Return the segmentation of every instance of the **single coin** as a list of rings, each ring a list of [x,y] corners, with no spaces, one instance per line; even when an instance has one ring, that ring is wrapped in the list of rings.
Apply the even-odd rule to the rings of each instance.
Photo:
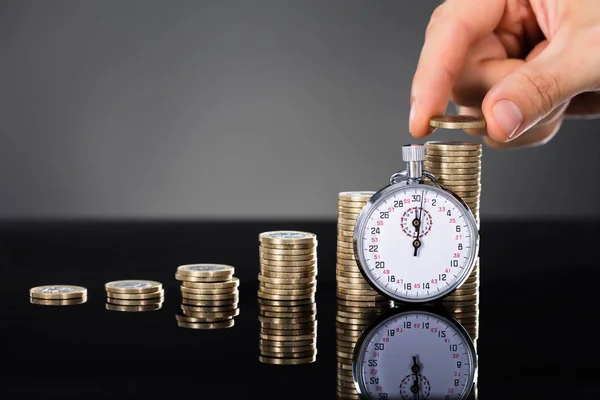
[[[184,305],[200,307],[209,307],[226,306],[230,306],[238,303],[238,297],[224,300],[195,300],[182,297],[181,301]]]
[[[235,288],[239,287],[240,280],[236,277],[232,277],[230,281],[216,282],[195,282],[185,281],[180,285],[186,288],[199,289],[208,289],[217,288],[221,289],[230,288]]]
[[[140,300],[149,299],[164,298],[164,290],[162,289],[156,292],[128,294],[120,292],[107,291],[107,297],[123,300]]]
[[[336,252],[336,257],[339,259],[354,261],[356,261],[356,258],[353,251],[351,254],[350,252],[342,252],[338,249]]]
[[[316,256],[317,252],[317,248],[303,249],[274,249],[266,248],[260,245],[259,248],[260,254],[270,255],[289,256],[308,256],[312,255]],[[264,258],[269,258],[268,256]]]
[[[268,289],[265,291],[269,292],[269,289],[280,290],[310,290],[308,289],[316,290],[316,280],[314,283],[296,284],[290,284],[286,285],[280,284],[274,284],[266,282],[259,282],[259,288]]]
[[[268,271],[262,270],[260,271],[259,276],[266,277],[266,278],[285,279],[285,280],[301,278],[315,279],[318,270],[314,269],[313,270],[303,271],[289,272],[291,271],[285,272]]]
[[[240,309],[239,308],[230,311],[220,312],[212,312],[194,313],[180,312],[176,314],[176,319],[183,322],[196,323],[209,322],[205,320],[207,319],[220,320],[232,318],[239,315]]]
[[[382,314],[385,310],[380,310],[374,309],[376,310],[369,310],[368,312],[346,311],[340,310],[336,310],[336,315],[342,318],[357,319],[372,319],[372,318]]]
[[[352,221],[356,222],[358,218],[360,215],[360,213],[345,213],[338,210],[337,217],[339,219],[348,221]]]
[[[315,310],[310,311],[294,312],[285,312],[268,311],[259,309],[258,315],[269,318],[284,319],[295,320],[297,319],[313,317],[316,320],[317,311]]]
[[[349,201],[368,202],[372,196],[377,192],[373,191],[344,191],[338,193],[338,200]]]
[[[359,319],[355,318],[349,318],[338,315],[336,315],[336,321],[344,324],[359,325],[367,324],[371,322],[372,318]]]
[[[261,267],[301,267],[305,268],[314,267],[317,265],[317,260],[315,259],[299,261],[297,260],[273,260],[261,258],[260,261]]]
[[[181,306],[183,313],[187,315],[198,314],[203,314],[216,312],[217,313],[232,311],[238,309],[239,306],[237,302],[236,303],[232,303],[228,305],[220,306],[194,306],[182,304]]]
[[[360,335],[362,331],[371,321],[363,322],[357,324],[343,323],[336,320],[336,333],[341,334],[348,336],[356,337]]]
[[[276,329],[304,330],[312,332],[316,331],[318,323],[316,319],[312,320],[312,321],[304,323],[288,323],[286,324],[278,323],[260,322],[261,329],[273,330]]]
[[[87,302],[87,296],[71,299],[42,299],[30,297],[30,303],[35,305],[56,306],[65,306],[83,304]]]
[[[316,329],[310,330],[300,330],[283,328],[281,329],[272,329],[260,328],[260,332],[267,335],[286,336],[295,336],[312,335],[316,335]]]
[[[341,278],[346,278],[354,280],[361,279],[365,280],[359,270],[350,271],[338,269],[337,271],[336,269],[336,276],[338,279]]]
[[[301,295],[292,295],[288,296],[282,295],[278,295],[270,294],[259,291],[258,293],[258,297],[260,298],[274,300],[290,300],[288,301],[297,300],[309,300],[313,302],[315,301],[315,295],[313,294]]]
[[[337,289],[340,293],[345,294],[354,294],[346,291],[355,291],[367,294],[373,294],[373,288],[367,283],[357,283],[351,284],[345,283],[338,281],[337,285]]]
[[[289,365],[294,364],[294,365],[311,363],[316,361],[316,355],[304,358],[277,358],[267,357],[259,355],[259,362],[266,364],[285,365]]]
[[[176,273],[175,278],[176,280],[188,283],[218,283],[216,282],[222,283],[231,281],[232,277],[231,275],[223,276],[201,277],[189,275],[182,275]]]
[[[458,296],[475,295],[479,293],[479,289],[478,287],[472,288],[462,288],[458,289],[457,289],[450,294],[449,296]]]
[[[260,351],[276,353],[280,355],[280,357],[285,357],[285,354],[294,353],[300,353],[308,351],[312,351],[316,349],[316,344],[305,346],[282,347],[268,346],[264,346],[260,345],[259,347]]]
[[[340,258],[337,258],[336,261],[336,266],[338,267],[342,267],[341,269],[343,270],[343,267],[351,267],[358,269],[357,265],[358,265],[356,260]]]
[[[370,315],[370,313],[382,313],[388,310],[392,307],[388,304],[381,306],[365,308],[365,307],[346,306],[338,303],[335,308],[339,311],[356,313],[366,315]]]
[[[316,251],[318,245],[318,241],[316,240],[310,243],[290,244],[281,244],[263,243],[259,243],[259,250],[264,251],[271,249],[276,250],[309,250]]]
[[[338,218],[337,221],[338,225],[350,227],[351,230],[354,230],[357,221],[356,219],[352,220],[350,220],[342,218]]]
[[[342,200],[338,200],[337,205],[339,206],[337,207],[350,208],[360,208],[362,209],[368,202],[369,201],[360,202],[346,201]]]
[[[280,358],[291,359],[298,359],[303,358],[310,357],[316,354],[317,350],[316,349],[298,353],[285,353],[285,354],[274,352],[270,352],[260,348],[260,352],[261,356],[266,357]]]
[[[260,297],[257,299],[259,307],[264,306],[274,306],[278,307],[282,306],[284,307],[301,306],[315,304],[314,300],[307,299],[287,301],[288,300],[265,299]]]
[[[239,295],[237,292],[228,294],[212,294],[208,295],[200,294],[194,294],[183,292],[181,294],[183,298],[191,300],[206,300],[204,301],[213,300],[225,300],[238,299]]]
[[[363,308],[366,307],[380,307],[384,306],[391,307],[393,306],[393,302],[389,300],[377,300],[361,301],[345,300],[338,298],[336,302],[340,305]]]
[[[163,290],[162,284],[160,282],[149,280],[121,280],[109,282],[105,284],[105,290],[112,293],[131,294],[137,294],[154,293],[159,292]]]
[[[188,294],[203,295],[218,295],[235,294],[239,293],[238,287],[228,288],[212,288],[208,289],[190,288],[183,286],[180,287],[182,293]]]
[[[345,207],[339,206],[337,207],[338,215],[340,214],[338,213],[349,214],[359,214],[361,213],[363,208],[353,207]]]
[[[311,315],[303,317],[293,318],[285,318],[267,317],[259,315],[258,320],[263,323],[278,325],[277,324],[283,325],[290,324],[303,324],[311,322],[316,320],[316,315]]]
[[[153,311],[161,309],[163,303],[160,303],[149,305],[133,306],[119,305],[107,303],[106,302],[105,306],[107,310],[125,312],[140,312]]]
[[[373,288],[357,289],[349,289],[341,287],[337,287],[337,294],[341,296],[347,295],[354,296],[374,296],[378,295],[375,291],[375,294]]]
[[[194,329],[203,329],[208,330],[219,329],[232,328],[235,324],[235,319],[229,319],[231,320],[226,320],[222,322],[200,323],[190,323],[181,321],[177,321],[178,326],[183,328]]]
[[[177,268],[177,274],[184,276],[189,276],[197,278],[202,278],[211,277],[209,278],[222,277],[228,278],[233,275],[235,271],[234,267],[230,265],[220,264],[210,264],[204,263],[202,264],[192,264],[182,265]]]
[[[131,306],[140,306],[160,304],[164,302],[164,298],[160,297],[155,299],[135,300],[126,300],[108,297],[107,298],[107,303],[118,305]]]
[[[70,285],[47,285],[41,286],[34,287],[30,289],[30,297],[42,299],[50,299],[54,300],[79,298],[82,297],[87,296],[87,290],[85,287]]]
[[[259,286],[259,290],[263,293],[275,295],[282,295],[286,296],[299,295],[313,295],[316,291],[316,287],[305,288],[301,289],[282,289],[268,288],[263,286]]]
[[[432,127],[448,129],[471,129],[486,128],[486,122],[483,116],[455,115],[444,115],[442,116],[435,116],[430,119],[430,124]]]
[[[348,256],[355,256],[354,251],[353,249],[347,248],[338,247],[336,250],[336,253],[342,254]]]
[[[259,337],[262,339],[271,340],[279,340],[284,341],[282,340],[296,341],[300,341],[309,340],[314,338],[314,334],[300,335],[293,336],[291,335],[281,336],[283,335],[268,335],[263,333],[259,333]]]
[[[304,262],[309,261],[313,261],[317,259],[317,253],[316,251],[311,254],[304,255],[300,255],[272,254],[260,252],[259,255],[259,259],[267,261],[271,260],[276,261],[293,261],[295,262],[300,261]]]
[[[313,277],[305,277],[295,278],[293,277],[285,279],[286,278],[276,278],[266,277],[259,274],[258,277],[259,282],[267,283],[272,285],[275,284],[287,285],[302,284],[316,284],[317,280]]]
[[[429,141],[425,143],[425,151],[431,150],[444,151],[446,152],[451,151],[482,151],[482,143],[470,142],[446,141]]]
[[[259,347],[269,347],[290,348],[310,346],[314,346],[316,349],[317,341],[316,336],[311,339],[312,340],[298,341],[289,342],[287,341],[275,341],[271,340],[259,339]]]
[[[309,244],[313,243],[318,238],[314,233],[299,231],[272,231],[270,232],[264,232],[259,235],[259,240],[261,243],[276,244]]]
[[[307,277],[303,274],[309,273],[308,277],[309,276],[316,277],[318,274],[318,269],[316,266],[302,267],[287,267],[281,266],[275,267],[271,266],[261,265],[261,274],[270,273],[285,273],[292,277]]]
[[[288,313],[311,312],[316,311],[317,307],[315,302],[313,304],[298,306],[277,306],[259,305],[259,312],[269,312]]]

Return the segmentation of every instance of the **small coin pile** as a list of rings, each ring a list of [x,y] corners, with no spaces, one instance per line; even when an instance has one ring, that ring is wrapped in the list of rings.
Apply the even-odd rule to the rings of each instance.
[[[362,302],[372,303],[375,307],[379,301],[388,305],[389,301],[387,298],[375,291],[365,279],[360,271],[354,254],[353,239],[354,231],[357,220],[363,208],[368,202],[375,192],[371,191],[348,191],[338,193],[337,245],[336,258],[336,270],[337,298],[349,303]]]
[[[354,305],[346,301],[337,299],[336,326],[336,345],[337,367],[337,395],[338,399],[360,399],[354,383],[352,371],[352,360],[356,344],[363,331],[370,324],[379,316],[388,310],[392,307],[392,302],[367,303],[361,302]]]
[[[450,190],[460,197],[470,209],[479,225],[480,219],[479,213],[481,186],[481,169],[482,147],[480,143],[460,142],[426,142],[425,147],[425,156],[424,169],[433,174],[441,185]],[[479,259],[477,259],[474,268],[466,282],[457,290],[443,300],[444,305],[450,312],[454,310],[458,319],[468,331],[475,342],[478,336],[479,279]]]
[[[234,318],[239,315],[239,279],[234,276],[235,269],[232,265],[216,264],[190,264],[179,266],[175,276],[181,283],[182,311],[176,314],[177,323],[179,327],[193,329],[221,329],[233,327],[235,323]]]
[[[87,301],[87,289],[81,286],[65,285],[47,285],[30,288],[30,303],[38,305],[61,306],[82,304]]]
[[[260,263],[258,299],[260,328],[259,347],[259,362],[267,364],[307,364],[316,361],[317,351],[317,309],[315,299],[317,280],[317,237],[314,233],[295,231],[274,231],[261,233],[259,237],[259,255]]]
[[[164,291],[161,283],[149,280],[120,280],[106,283],[105,290],[107,295],[106,306],[106,310],[125,312],[140,312],[153,311],[161,309],[164,301]]]

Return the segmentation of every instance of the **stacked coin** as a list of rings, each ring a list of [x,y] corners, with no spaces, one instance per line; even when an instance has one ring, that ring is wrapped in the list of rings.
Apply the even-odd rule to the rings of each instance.
[[[218,264],[190,264],[177,267],[176,279],[181,281],[182,311],[175,315],[179,327],[194,329],[220,329],[233,327],[235,323],[234,319],[239,313],[239,280],[234,275],[234,267],[230,265]]]
[[[354,255],[353,240],[354,229],[359,215],[363,208],[368,202],[375,192],[371,191],[347,191],[338,194],[337,246],[336,259],[336,268],[337,298],[350,302],[360,302],[364,301],[370,303],[384,302],[384,306],[389,303],[388,299],[377,292],[367,283],[360,271]]]
[[[164,291],[161,283],[149,280],[121,280],[106,283],[105,286],[107,297],[106,309],[113,311],[130,312],[138,312],[153,311],[161,309],[164,301]]]
[[[442,186],[450,190],[460,197],[470,209],[479,225],[479,213],[481,186],[481,167],[482,147],[480,143],[460,142],[426,142],[425,147],[425,156],[424,169],[433,174]],[[457,318],[466,328],[475,342],[478,336],[479,275],[479,259],[477,259],[474,268],[466,282],[452,294],[444,298],[443,305],[451,311],[456,309]]]
[[[317,237],[313,233],[294,231],[274,231],[259,234],[260,271],[258,277],[259,283],[258,298],[260,327],[259,350],[259,361],[266,364],[307,364],[315,361],[317,353],[316,342],[317,338],[316,301],[315,303],[317,268]]]
[[[352,372],[352,359],[357,341],[366,327],[375,320],[378,316],[391,308],[391,302],[355,302],[338,299],[337,302],[336,325],[336,344],[337,366],[337,393],[338,399],[360,399],[355,387]]]
[[[81,286],[65,285],[48,285],[35,287],[30,289],[30,303],[40,305],[60,306],[82,304],[87,301],[87,289]]]

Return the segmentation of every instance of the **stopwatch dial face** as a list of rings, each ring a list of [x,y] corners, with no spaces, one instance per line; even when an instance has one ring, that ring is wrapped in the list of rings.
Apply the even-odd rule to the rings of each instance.
[[[477,253],[478,230],[475,219],[468,209],[451,194],[437,187],[428,185],[398,185],[398,187],[390,186],[380,192],[363,210],[357,223],[354,235],[356,256],[363,271],[371,283],[380,291],[397,300],[412,302],[421,302],[430,301],[442,297],[455,289],[466,280],[473,267]]]
[[[429,312],[405,312],[387,319],[369,331],[356,349],[355,362],[353,366],[354,379],[363,398],[374,399],[393,399],[414,400],[464,399],[468,396],[472,388],[476,373],[476,355],[472,342],[464,330],[456,322]]]

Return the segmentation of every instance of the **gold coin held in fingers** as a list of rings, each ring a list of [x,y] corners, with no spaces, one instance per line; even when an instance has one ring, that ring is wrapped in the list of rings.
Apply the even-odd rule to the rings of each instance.
[[[482,116],[454,115],[445,115],[441,116],[435,116],[430,119],[430,125],[435,128],[454,129],[476,129],[485,128],[486,124],[485,120]]]

